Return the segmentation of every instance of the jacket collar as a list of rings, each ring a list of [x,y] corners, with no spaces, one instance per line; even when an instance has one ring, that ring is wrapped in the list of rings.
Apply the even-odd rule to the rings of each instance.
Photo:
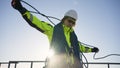
[[[73,32],[73,28],[67,27],[67,26],[63,24],[63,28],[65,32]]]

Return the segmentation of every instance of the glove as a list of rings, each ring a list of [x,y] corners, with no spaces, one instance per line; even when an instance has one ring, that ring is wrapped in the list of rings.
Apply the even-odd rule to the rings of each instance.
[[[20,2],[20,0],[12,0],[11,5],[14,9],[18,10],[22,10],[23,8]]]
[[[13,8],[17,10],[22,14],[23,14],[28,10],[24,8],[20,2],[20,0],[12,0],[11,4]]]
[[[95,53],[99,52],[99,49],[97,47],[93,47],[95,48],[92,48],[92,52],[96,52]]]

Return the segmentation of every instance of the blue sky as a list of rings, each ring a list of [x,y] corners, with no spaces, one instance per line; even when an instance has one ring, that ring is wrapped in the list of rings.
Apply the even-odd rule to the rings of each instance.
[[[26,1],[35,7],[41,12],[47,15],[53,16],[58,18],[61,19],[64,15],[65,12],[71,9],[75,9],[78,12],[79,18],[77,22],[77,24],[74,28],[79,40],[82,42],[98,47],[100,50],[100,51],[97,55],[97,57],[105,56],[105,55],[113,53],[117,53],[120,54],[120,29],[120,0],[49,0],[51,1],[45,0],[33,0],[35,1],[29,0],[24,0]],[[47,37],[43,34],[33,28],[27,24],[25,20],[21,17],[20,13],[12,8],[10,4],[11,0],[1,0],[0,3],[1,12],[1,16],[0,21],[1,21],[0,30],[0,61],[19,60],[44,60],[47,54],[49,47],[49,45]],[[109,62],[107,61],[114,62],[120,62],[120,57],[118,57],[112,56],[104,59],[98,60],[96,60],[92,59],[93,53],[88,53],[90,54],[85,54],[88,59],[89,62]],[[49,21],[39,15],[35,14],[33,15],[37,16],[40,19],[44,21]],[[22,3],[27,9],[32,10],[30,7]],[[56,25],[59,22],[53,20]]]

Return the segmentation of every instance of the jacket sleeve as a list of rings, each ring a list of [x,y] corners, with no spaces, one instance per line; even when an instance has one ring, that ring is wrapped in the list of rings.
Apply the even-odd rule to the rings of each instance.
[[[87,47],[79,42],[80,51],[84,53],[87,53],[92,52],[92,48],[88,47]]]
[[[47,34],[48,31],[54,28],[53,27],[53,26],[46,22],[40,20],[29,12],[29,11],[24,8],[23,7],[24,11],[20,11],[20,12],[25,20],[27,21],[29,25],[35,28],[41,32],[45,34]]]

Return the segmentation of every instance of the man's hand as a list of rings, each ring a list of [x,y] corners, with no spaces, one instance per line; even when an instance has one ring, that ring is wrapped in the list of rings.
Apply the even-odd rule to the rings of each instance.
[[[12,0],[11,4],[14,9],[21,10],[23,8],[20,2],[20,0]]]
[[[99,52],[99,49],[97,47],[93,47],[95,48],[92,48],[92,52],[96,52],[95,53]]]

